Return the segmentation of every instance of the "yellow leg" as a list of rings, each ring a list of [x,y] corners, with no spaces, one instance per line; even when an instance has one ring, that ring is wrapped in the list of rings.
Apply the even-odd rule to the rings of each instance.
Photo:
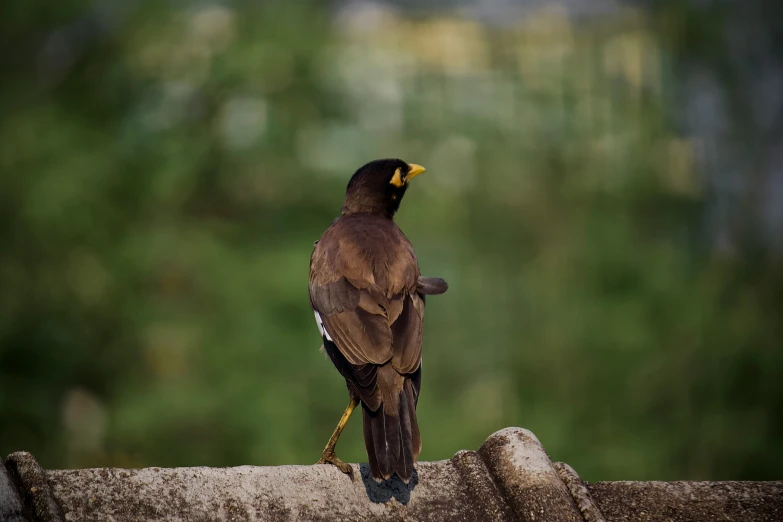
[[[322,455],[317,464],[325,464],[329,463],[334,465],[353,478],[353,469],[349,464],[345,463],[338,458],[335,453],[335,447],[343,429],[347,423],[353,411],[358,404],[358,400],[351,396],[350,402],[343,414],[328,442],[323,451]]]

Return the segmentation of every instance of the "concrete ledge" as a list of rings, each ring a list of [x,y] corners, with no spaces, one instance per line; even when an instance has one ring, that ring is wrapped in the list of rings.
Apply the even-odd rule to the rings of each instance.
[[[10,477],[4,464],[0,468],[0,521],[6,522],[23,522],[26,520],[23,506],[17,490]],[[1,460],[0,464],[3,464]]]
[[[51,485],[47,473],[40,466],[31,454],[27,452],[18,452],[9,456],[6,462],[6,467],[22,498],[26,513],[34,520],[43,520],[57,522],[64,520],[62,512],[58,503],[52,495]]]
[[[556,520],[564,522],[580,522],[582,518],[567,488],[560,479],[549,458],[535,435],[530,431],[517,428],[506,428],[490,436],[479,450],[479,454],[483,459],[500,486],[513,510],[525,520]]]
[[[666,520],[679,521],[731,521],[754,522],[783,521],[783,482],[683,482],[626,482],[600,482],[586,486],[593,498],[600,506],[602,511],[610,520],[618,522],[646,522]]]
[[[284,520],[473,521],[530,521],[677,520],[734,520],[765,521],[782,520],[783,483],[636,483],[630,482],[585,484],[568,465],[551,462],[536,436],[521,428],[508,428],[491,435],[478,451],[459,451],[451,460],[419,463],[412,482],[407,486],[395,478],[377,485],[365,465],[354,465],[355,482],[332,466],[302,466],[214,468],[179,468],[42,470],[28,452],[13,453],[5,464],[14,483],[4,489],[0,474],[0,520],[39,522],[80,521],[205,521]]]
[[[586,485],[572,468],[567,464],[558,461],[554,466],[564,484],[568,489],[578,508],[585,522],[607,522],[603,514],[591,495]]]

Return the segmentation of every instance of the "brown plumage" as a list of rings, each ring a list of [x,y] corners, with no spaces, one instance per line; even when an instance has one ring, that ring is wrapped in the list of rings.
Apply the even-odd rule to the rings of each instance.
[[[353,405],[356,398],[361,402],[365,441],[371,473],[377,480],[388,479],[395,471],[406,484],[413,475],[413,467],[421,449],[421,440],[416,415],[416,408],[421,382],[421,357],[424,304],[424,295],[444,293],[448,287],[442,279],[421,277],[416,256],[411,244],[393,220],[409,181],[425,169],[399,160],[379,160],[361,167],[352,177],[347,190],[342,212],[317,242],[311,258],[309,292],[312,305],[328,356],[346,380]],[[343,418],[319,462],[331,462],[349,471],[334,455],[334,446],[347,417]]]

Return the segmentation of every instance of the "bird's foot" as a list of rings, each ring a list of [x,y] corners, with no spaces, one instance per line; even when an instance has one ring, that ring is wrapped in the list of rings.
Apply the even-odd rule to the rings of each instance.
[[[354,473],[353,468],[351,465],[344,462],[337,457],[333,450],[331,451],[327,451],[325,450],[320,458],[316,464],[331,464],[335,466],[340,469],[343,473],[348,474],[352,481],[354,478]]]

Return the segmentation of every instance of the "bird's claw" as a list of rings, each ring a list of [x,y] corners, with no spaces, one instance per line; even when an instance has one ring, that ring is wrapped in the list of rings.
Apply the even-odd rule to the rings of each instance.
[[[321,457],[316,464],[331,464],[335,466],[350,477],[353,482],[354,474],[353,467],[339,459],[333,451],[331,452],[324,452]]]

